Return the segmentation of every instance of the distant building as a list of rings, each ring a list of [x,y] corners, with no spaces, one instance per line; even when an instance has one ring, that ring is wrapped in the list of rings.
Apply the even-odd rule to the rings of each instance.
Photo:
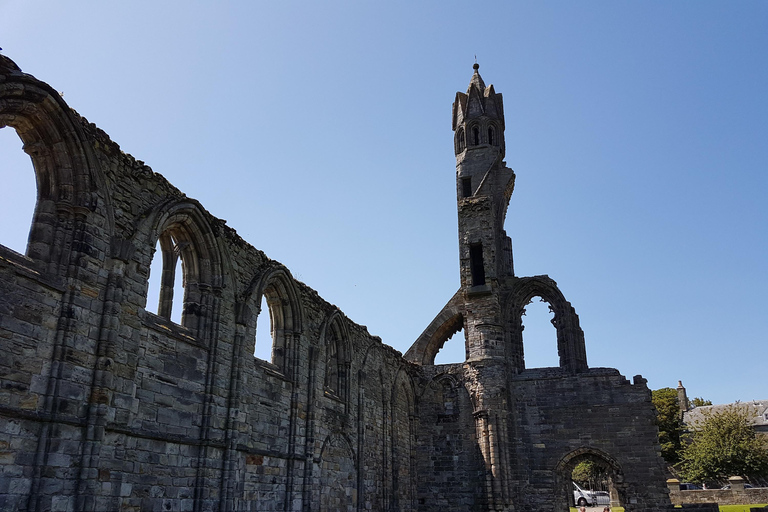
[[[752,423],[757,433],[762,433],[768,435],[768,400],[757,400],[746,402],[737,402],[726,404],[692,407],[687,397],[687,392],[681,381],[678,381],[677,393],[683,423],[687,426],[693,427],[697,422],[703,422],[710,414],[717,414],[725,410],[730,407],[737,405],[748,408],[749,413],[752,418]]]

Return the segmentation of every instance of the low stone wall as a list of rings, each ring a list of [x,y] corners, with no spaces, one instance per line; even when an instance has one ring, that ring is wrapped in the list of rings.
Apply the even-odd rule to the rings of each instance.
[[[740,484],[732,485],[732,489],[679,490],[679,480],[668,480],[670,501],[675,505],[709,503],[717,503],[721,505],[756,504],[763,504],[768,503],[768,487],[760,488],[743,488],[743,482]]]

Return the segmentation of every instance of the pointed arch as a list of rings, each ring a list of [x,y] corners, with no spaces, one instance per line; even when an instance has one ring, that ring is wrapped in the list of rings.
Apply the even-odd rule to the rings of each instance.
[[[359,413],[358,430],[358,452],[360,459],[359,485],[361,506],[365,510],[386,510],[386,500],[388,489],[388,481],[386,477],[389,468],[388,451],[390,440],[387,434],[388,402],[389,397],[381,366],[382,343],[372,342],[366,348],[359,371],[358,386]]]
[[[417,339],[403,357],[413,363],[424,365],[433,365],[436,356],[448,339],[464,328],[464,316],[460,306],[462,299],[458,291]]]
[[[324,341],[325,362],[324,390],[348,405],[351,357],[348,331],[344,315],[336,308],[325,321],[321,330],[321,337]]]
[[[165,201],[157,205],[145,220],[145,226],[137,230],[138,236],[142,241],[135,244],[139,247],[148,247],[150,257],[163,257],[163,273],[160,283],[158,314],[161,318],[170,319],[171,304],[180,300],[182,305],[181,325],[189,329],[198,337],[213,315],[212,304],[219,292],[224,286],[227,273],[224,267],[224,259],[215,233],[208,218],[208,214],[197,201],[184,198]],[[177,259],[181,260],[184,294],[183,298],[173,297],[174,271]],[[161,254],[154,254],[155,241],[159,241]],[[148,260],[145,267],[149,268]]]
[[[459,393],[468,394],[465,388],[459,382],[456,377],[447,373],[442,373],[435,376],[431,382],[435,384],[434,393],[435,391],[436,411],[438,418],[453,417],[457,416],[459,413],[460,402],[459,397]]]
[[[349,439],[342,432],[331,432],[323,442],[319,457],[315,461],[315,472],[317,480],[315,502],[319,504],[319,511],[324,512],[354,512],[357,508],[358,494],[357,490],[358,472],[354,450]]]
[[[398,371],[394,381],[391,404],[392,411],[391,415],[392,447],[392,505],[395,510],[408,511],[415,510],[415,488],[414,435],[416,408],[415,398],[416,394],[413,382],[405,368],[401,367]]]
[[[270,362],[281,371],[287,375],[290,369],[289,364],[295,352],[302,331],[303,315],[299,293],[294,279],[287,268],[278,264],[272,264],[262,272],[255,275],[241,297],[237,317],[237,322],[244,325],[253,325],[255,330],[260,327],[254,324],[261,311],[262,297],[266,298],[271,327],[272,349]]]
[[[87,218],[98,208],[106,220],[106,234],[100,234],[108,240],[114,229],[114,221],[109,197],[97,191],[103,190],[105,181],[84,133],[82,121],[67,105],[58,93],[46,84],[22,72],[10,58],[0,55],[0,75],[4,76],[0,84],[0,128],[8,126],[15,129],[23,143],[23,149],[31,158],[36,177],[37,200],[26,251],[27,256],[42,265],[48,272],[57,273],[61,265],[66,265],[71,250],[78,249],[88,252],[93,250],[75,240],[78,225],[84,226]]]
[[[456,129],[455,144],[455,149],[456,155],[464,151],[466,147],[466,141],[465,132],[463,128]]]
[[[575,467],[581,462],[590,461],[605,469],[608,480],[611,506],[620,506],[626,502],[626,487],[623,469],[616,458],[597,448],[586,446],[582,446],[563,455],[554,467],[555,485],[555,510],[566,510],[568,506],[574,506],[573,500],[572,474]]]
[[[532,298],[537,296],[548,302],[554,314],[552,321],[557,333],[557,346],[560,364],[560,368],[570,373],[576,373],[584,371],[588,368],[587,363],[584,335],[579,325],[579,320],[574,308],[565,299],[554,280],[545,275],[531,277],[519,278],[515,280],[513,290],[508,297],[507,303],[510,338],[508,349],[508,356],[513,367],[520,371],[525,370],[522,328],[522,316],[526,305],[530,302]]]

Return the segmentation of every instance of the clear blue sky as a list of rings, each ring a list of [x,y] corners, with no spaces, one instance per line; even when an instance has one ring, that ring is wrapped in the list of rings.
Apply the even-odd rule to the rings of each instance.
[[[23,69],[63,92],[69,105],[108,133],[126,151],[145,162],[238,231],[244,239],[286,265],[296,276],[393,347],[405,351],[459,286],[453,149],[450,116],[455,91],[466,91],[476,54],[485,83],[493,85],[505,98],[507,162],[518,176],[505,228],[513,241],[517,275],[550,274],[576,309],[585,332],[589,365],[615,367],[628,377],[642,373],[653,389],[684,382],[690,394],[720,403],[768,397],[768,2],[731,2],[446,2],[351,1],[347,2],[52,2],[0,0],[0,48]],[[0,130],[2,173],[0,241],[23,250],[34,200],[32,167],[12,131]],[[526,318],[526,356],[529,366],[555,364],[555,336],[543,304],[533,304]],[[442,360],[459,360],[464,348],[452,339]]]

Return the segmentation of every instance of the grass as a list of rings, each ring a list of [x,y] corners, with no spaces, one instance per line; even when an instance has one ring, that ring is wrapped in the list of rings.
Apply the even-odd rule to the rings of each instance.
[[[768,505],[768,504],[749,504],[747,505],[723,505],[719,506],[720,512],[750,512],[751,507],[764,507]],[[624,512],[624,507],[612,507],[610,512]],[[570,512],[578,512],[578,508],[570,507]],[[601,510],[600,508],[594,509],[594,508],[590,510]]]
[[[611,512],[624,512],[624,508],[622,507],[611,507]],[[588,508],[589,511],[602,511],[602,507],[603,506],[599,507]],[[570,512],[578,512],[578,508],[576,507],[570,507]],[[749,512],[748,508],[746,512]]]
[[[719,508],[721,512],[750,512],[750,507],[763,507],[767,504],[752,504],[750,505],[721,505]]]

